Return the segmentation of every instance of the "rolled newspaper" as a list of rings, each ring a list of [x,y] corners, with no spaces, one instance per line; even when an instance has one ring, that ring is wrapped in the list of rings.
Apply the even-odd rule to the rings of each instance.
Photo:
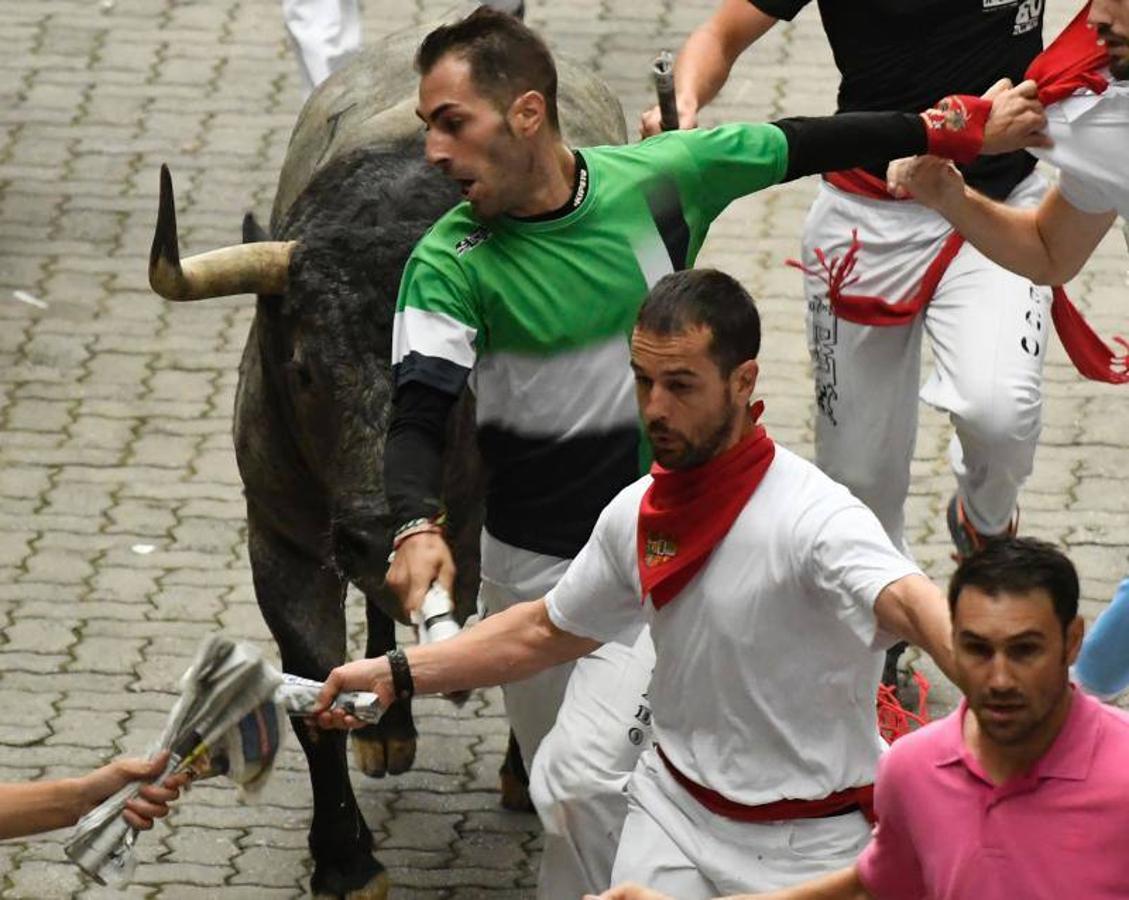
[[[438,582],[434,582],[426,594],[420,608],[412,613],[412,619],[418,630],[420,645],[447,639],[459,633],[460,627],[454,616],[454,604],[449,594]]]
[[[286,716],[304,716],[313,711],[323,683],[280,673],[251,645],[215,635],[206,639],[180,682],[181,693],[151,754],[169,749],[169,763],[154,784],[180,772],[188,772],[194,780],[222,774],[240,786],[241,792],[261,786],[269,775],[287,729],[281,726]],[[99,883],[122,884],[129,882],[135,865],[134,847],[138,834],[121,816],[126,802],[137,794],[141,786],[134,782],[113,795],[81,819],[64,848],[68,857]],[[333,703],[367,723],[377,723],[383,711],[378,698],[372,693],[342,692]]]
[[[283,681],[276,690],[274,697],[290,716],[304,716],[310,714],[316,707],[316,701],[324,683],[285,673],[282,676]],[[371,724],[377,723],[385,710],[376,694],[367,692],[341,692],[335,698],[332,704],[332,708],[340,708],[361,721]]]

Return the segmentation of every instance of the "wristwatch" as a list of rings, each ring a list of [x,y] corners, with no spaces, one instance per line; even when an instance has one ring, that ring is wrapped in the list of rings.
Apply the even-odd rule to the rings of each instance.
[[[393,686],[394,699],[398,701],[409,701],[414,693],[414,685],[408,660],[404,651],[399,648],[395,648],[385,653],[390,666]]]

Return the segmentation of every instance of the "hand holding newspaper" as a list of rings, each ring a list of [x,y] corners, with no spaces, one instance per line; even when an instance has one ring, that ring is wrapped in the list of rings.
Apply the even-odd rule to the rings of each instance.
[[[272,767],[284,735],[283,721],[286,715],[307,715],[313,708],[322,683],[279,673],[253,646],[214,634],[205,640],[180,682],[181,692],[152,753],[170,749],[169,762],[155,783],[179,772],[189,772],[194,779],[224,774],[246,791],[254,791],[263,784]],[[136,864],[133,849],[138,833],[121,817],[125,803],[141,789],[139,783],[128,785],[82,818],[64,849],[69,858],[99,883],[127,883]],[[383,710],[378,699],[370,693],[340,694],[334,702],[365,722],[378,722]]]

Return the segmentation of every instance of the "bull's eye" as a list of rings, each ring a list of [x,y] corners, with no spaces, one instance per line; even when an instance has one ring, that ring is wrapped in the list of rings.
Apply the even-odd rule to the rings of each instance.
[[[302,388],[308,388],[312,382],[312,377],[308,366],[303,363],[296,360],[292,360],[286,364],[286,368]]]

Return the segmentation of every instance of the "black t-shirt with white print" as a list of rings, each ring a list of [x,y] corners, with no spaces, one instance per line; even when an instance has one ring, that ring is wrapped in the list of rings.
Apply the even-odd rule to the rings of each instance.
[[[948,94],[981,94],[1002,77],[1018,83],[1030,62],[1041,50],[1045,0],[817,0],[821,17],[841,78],[838,99],[839,112],[891,110],[920,112]],[[984,158],[963,169],[970,184],[993,197],[1002,198],[1033,169],[1034,159],[1024,152]],[[761,11],[775,18],[790,20],[811,0],[748,0]],[[884,167],[876,166],[868,170],[884,179]]]

